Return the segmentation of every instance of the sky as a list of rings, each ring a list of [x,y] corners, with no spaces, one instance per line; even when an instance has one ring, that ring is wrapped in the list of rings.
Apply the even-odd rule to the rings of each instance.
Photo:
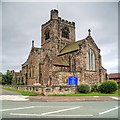
[[[2,53],[0,53],[0,59],[2,63],[2,70],[0,66],[0,72],[4,72],[9,69],[9,70],[13,70],[17,71],[21,70],[21,65],[27,60],[29,53],[31,49],[31,43],[33,39],[35,42],[35,46],[37,47],[41,47],[41,25],[49,20],[50,16],[50,10],[54,9],[58,9],[60,17],[69,21],[74,21],[76,26],[76,41],[87,37],[88,33],[88,29],[91,29],[91,34],[98,47],[101,49],[102,62],[102,66],[106,69],[108,73],[113,73],[118,72],[118,3],[116,2],[61,2],[57,1],[59,2],[4,2],[0,3],[0,10],[2,10],[2,26],[1,23],[2,29],[2,35],[0,34],[0,39],[1,37],[2,36],[2,42],[1,40],[0,45],[2,45]]]

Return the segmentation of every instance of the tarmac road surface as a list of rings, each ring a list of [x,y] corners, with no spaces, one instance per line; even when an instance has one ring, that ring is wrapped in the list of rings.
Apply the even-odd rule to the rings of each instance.
[[[77,102],[34,102],[14,101],[16,102],[10,101],[3,101],[2,104],[2,109],[0,110],[2,113],[2,118],[118,118],[118,111],[120,107],[119,105],[118,107],[118,101],[95,101]]]

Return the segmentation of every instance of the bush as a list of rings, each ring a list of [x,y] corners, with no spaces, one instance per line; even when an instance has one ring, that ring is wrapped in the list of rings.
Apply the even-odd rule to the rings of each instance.
[[[90,86],[86,84],[80,84],[82,85],[78,86],[78,91],[81,93],[89,93],[90,91]]]
[[[120,84],[118,84],[118,90],[120,90]]]
[[[95,85],[91,85],[91,92],[97,92],[98,90],[98,84],[93,84]]]
[[[117,83],[113,80],[109,80],[107,81],[106,81],[102,83],[100,83],[102,84],[98,86],[98,90],[102,93],[112,93],[116,91],[117,89]]]
[[[18,83],[15,85],[25,85],[23,82],[22,83]]]

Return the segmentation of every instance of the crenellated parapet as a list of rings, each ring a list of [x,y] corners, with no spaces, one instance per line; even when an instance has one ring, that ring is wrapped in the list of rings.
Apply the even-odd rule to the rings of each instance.
[[[64,24],[70,25],[74,27],[75,27],[75,22],[71,21],[73,22],[63,19],[62,20],[59,16],[59,22],[63,23]]]
[[[58,21],[60,23],[68,25],[75,27],[75,22],[71,21],[73,22],[63,19],[60,19],[62,18],[58,16],[58,10],[54,9],[52,11],[51,9],[50,16],[50,20],[43,24],[42,23],[42,28],[46,26],[52,22],[50,21]]]

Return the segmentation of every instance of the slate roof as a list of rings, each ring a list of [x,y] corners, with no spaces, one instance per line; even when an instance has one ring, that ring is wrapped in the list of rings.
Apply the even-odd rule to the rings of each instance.
[[[54,65],[63,66],[69,67],[69,63],[62,57],[56,56],[55,58],[54,56],[53,63]]]
[[[67,45],[60,51],[59,55],[61,55],[71,52],[75,51],[79,49],[79,45],[83,43],[85,39],[81,40],[80,40]]]
[[[120,73],[112,73],[108,75],[110,79],[116,79],[120,78]]]

